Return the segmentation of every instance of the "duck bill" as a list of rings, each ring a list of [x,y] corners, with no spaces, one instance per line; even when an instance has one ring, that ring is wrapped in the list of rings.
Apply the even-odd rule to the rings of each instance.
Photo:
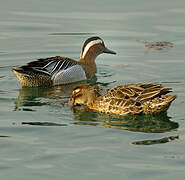
[[[106,53],[111,54],[116,54],[116,52],[109,49],[105,47],[104,51],[102,52]]]

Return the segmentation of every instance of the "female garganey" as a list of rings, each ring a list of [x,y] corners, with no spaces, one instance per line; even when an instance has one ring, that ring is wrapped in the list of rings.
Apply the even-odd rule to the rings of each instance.
[[[22,86],[27,86],[31,87],[36,86],[47,86],[63,84],[67,84],[88,79],[92,78],[93,76],[97,71],[95,60],[97,56],[103,53],[116,54],[115,52],[106,48],[102,39],[98,37],[91,37],[84,42],[81,53],[80,60],[76,61],[72,59],[65,57],[58,56],[54,57],[38,59],[38,60],[31,62],[23,66],[19,66],[12,69],[12,71],[17,75],[18,79]]]
[[[167,111],[171,103],[176,97],[176,95],[166,95],[167,93],[172,92],[172,88],[167,88],[160,84],[145,83],[143,84],[135,84],[121,85],[117,87],[110,89],[102,94],[102,89],[98,86],[93,86],[85,84],[80,85],[75,88],[72,93],[72,99],[69,104],[74,107],[78,105],[86,105],[87,109],[106,113],[110,113],[122,115],[137,114],[155,114]]]

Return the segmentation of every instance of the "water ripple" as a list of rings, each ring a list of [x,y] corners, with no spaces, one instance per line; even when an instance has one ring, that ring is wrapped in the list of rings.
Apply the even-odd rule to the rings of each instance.
[[[22,122],[22,125],[26,125],[39,126],[67,126],[67,124],[54,123],[48,122]]]
[[[92,35],[96,33],[92,33],[80,32],[70,32],[72,33],[66,32],[62,32],[60,33],[51,33],[47,35],[57,35],[70,36],[74,36],[72,35],[77,36],[78,36],[81,35],[79,36],[84,35]]]
[[[75,121],[74,124],[79,125],[81,125],[102,126],[115,129],[126,130],[137,132],[154,133],[162,133],[170,131],[179,127],[178,123],[171,121],[169,117],[165,114],[155,115],[149,115],[123,116],[115,115],[102,113],[86,112],[83,108],[79,109],[73,109],[74,115],[76,120],[80,120],[76,122]]]

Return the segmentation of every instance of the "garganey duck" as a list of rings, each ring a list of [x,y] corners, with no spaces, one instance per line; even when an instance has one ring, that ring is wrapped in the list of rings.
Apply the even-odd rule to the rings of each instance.
[[[69,104],[70,106],[74,107],[80,105],[87,105],[87,110],[100,111],[98,112],[111,113],[120,115],[147,114],[156,114],[161,113],[167,111],[171,103],[176,97],[176,95],[166,95],[167,93],[172,92],[172,88],[167,88],[160,84],[145,83],[143,84],[133,84],[121,85],[117,87],[108,90],[102,94],[102,88],[98,86],[94,86],[86,84],[79,85],[73,90],[72,95],[72,99]]]
[[[98,37],[91,37],[84,42],[81,53],[80,60],[76,61],[67,57],[58,56],[54,57],[44,58],[34,61],[22,66],[18,66],[12,69],[12,71],[17,75],[18,79],[22,86],[26,86],[30,87],[37,86],[50,86],[54,85],[67,84],[92,78],[93,76],[97,71],[95,60],[97,56],[103,53],[116,54],[115,52],[106,48],[102,39]]]

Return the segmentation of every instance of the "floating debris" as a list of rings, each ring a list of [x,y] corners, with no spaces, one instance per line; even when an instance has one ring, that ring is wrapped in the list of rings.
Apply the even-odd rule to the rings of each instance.
[[[157,42],[150,42],[139,40],[136,41],[144,44],[144,48],[148,50],[165,50],[169,48],[171,48],[175,45],[173,43],[165,41]]]
[[[168,136],[170,137],[165,137],[160,139],[150,140],[146,140],[140,141],[132,142],[132,144],[139,145],[150,145],[157,144],[166,143],[176,139],[179,139],[179,136]]]

